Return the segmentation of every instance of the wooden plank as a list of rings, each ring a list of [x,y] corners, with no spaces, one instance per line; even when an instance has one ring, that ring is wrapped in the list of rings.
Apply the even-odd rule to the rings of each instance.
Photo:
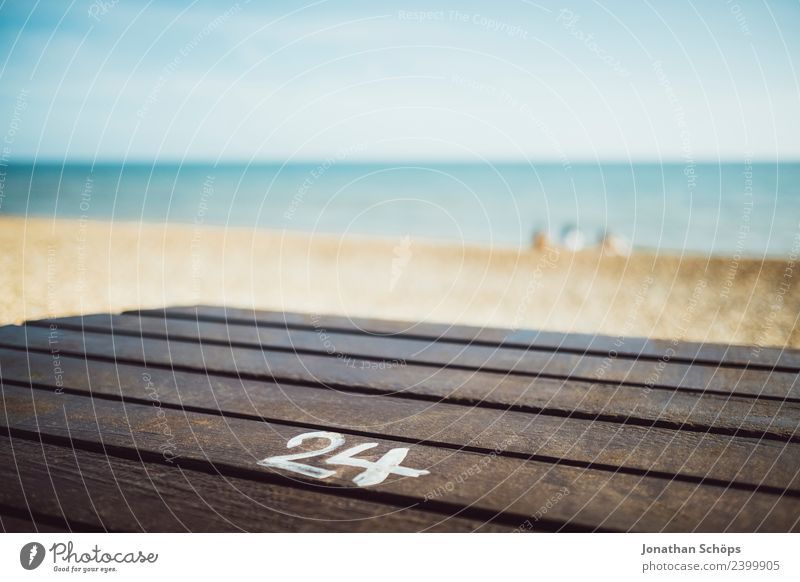
[[[727,431],[739,430],[750,435],[773,434],[785,439],[797,437],[798,404],[794,402],[770,403],[762,399],[750,400],[737,397],[723,397],[631,388],[625,386],[585,385],[536,379],[527,379],[445,370],[430,374],[411,366],[385,370],[324,357],[237,349],[222,350],[215,346],[201,347],[190,343],[147,341],[143,347],[142,340],[116,335],[113,341],[113,357],[117,360],[147,361],[155,364],[187,366],[211,372],[264,379],[275,378],[281,381],[319,383],[337,388],[352,387],[374,392],[411,394],[431,399],[448,399],[473,404],[493,403],[513,407],[534,407],[569,414],[581,413],[629,422],[639,420],[640,425],[658,421],[696,430],[714,426]],[[107,357],[111,346],[106,335],[58,330],[53,337],[59,336],[57,347],[61,353],[87,353]],[[34,349],[51,350],[51,331],[37,328],[0,327],[0,343],[7,345],[27,345]]]
[[[70,528],[68,524],[64,523],[54,525],[50,522],[45,522],[40,519],[34,519],[21,517],[0,513],[0,531],[7,533],[57,533],[71,531],[77,531]]]
[[[450,516],[445,516],[416,509],[272,484],[176,468],[167,464],[149,463],[19,438],[0,437],[0,477],[4,483],[12,483],[17,486],[0,488],[0,504],[29,509],[35,514],[51,516],[49,522],[80,522],[100,531],[155,532],[216,532],[239,531],[270,532],[293,531],[298,532],[373,531],[377,529],[401,532],[434,531],[508,531],[510,527]]]
[[[671,360],[686,363],[702,362],[735,366],[751,366],[800,372],[800,350],[766,347],[689,342],[631,337],[624,337],[531,330],[513,330],[498,328],[443,324],[417,323],[361,318],[350,318],[338,316],[289,313],[216,306],[186,306],[161,309],[139,310],[127,312],[153,317],[165,317],[222,322],[234,325],[293,327],[299,329],[324,328],[328,330],[379,335],[402,335],[419,339],[484,344],[497,347],[501,346],[553,351],[557,350],[606,356],[615,352],[620,357],[660,359],[669,354]]]
[[[500,523],[517,526],[540,512],[547,501],[558,498],[540,524],[552,527],[562,523],[581,529],[606,529],[650,531],[782,531],[796,529],[800,508],[797,498],[707,485],[700,486],[673,480],[584,469],[505,457],[501,454],[481,454],[413,444],[402,465],[431,472],[418,478],[391,476],[377,486],[356,488],[351,479],[362,469],[345,467],[325,480],[324,489],[358,495],[390,497],[397,503],[419,502],[418,509],[455,513],[472,518],[493,516]],[[300,482],[313,487],[317,482],[310,478],[257,465],[258,459],[285,452],[288,439],[308,430],[294,426],[209,415],[150,406],[5,386],[3,390],[4,413],[0,420],[13,434],[42,435],[72,443],[79,448],[101,447],[108,454],[157,462],[169,460],[162,454],[165,444],[174,448],[173,462],[180,468],[210,471],[255,480],[278,478],[283,482]],[[403,444],[386,439],[370,438],[378,447],[360,455],[374,462],[385,452]],[[315,450],[320,446],[314,438],[293,450]],[[365,443],[364,439],[347,437],[350,445]]]
[[[479,448],[485,453],[503,447],[504,453],[589,466],[606,466],[616,470],[646,471],[689,481],[713,480],[730,486],[767,487],[782,491],[800,472],[800,444],[609,423],[457,405],[335,391],[309,387],[248,381],[144,367],[84,361],[63,357],[59,361],[63,386],[76,390],[146,402],[155,396],[161,404],[293,423],[316,429],[331,429],[358,434],[457,447]],[[31,361],[9,357],[2,351],[2,380],[58,389],[47,360],[30,354]],[[169,352],[157,345],[162,360],[168,363]],[[153,364],[151,355],[139,357]]]
[[[645,387],[678,388],[725,393],[800,399],[800,386],[797,382],[798,374],[791,372],[771,372],[742,368],[726,368],[697,364],[693,365],[669,362],[625,360],[552,352],[527,351],[522,349],[451,344],[409,339],[383,338],[379,341],[367,336],[331,332],[237,326],[215,323],[130,316],[94,315],[35,322],[34,325],[56,325],[65,329],[105,332],[151,337],[165,336],[178,341],[201,341],[208,345],[233,345],[240,348],[281,350],[305,354],[311,353],[332,355],[344,360],[348,357],[373,359],[385,362],[402,362],[431,366],[474,370],[489,370],[505,374],[577,379],[595,382],[620,383]]]
[[[38,531],[35,522],[26,519],[0,514],[0,530],[4,533],[34,533]]]
[[[426,368],[407,366],[389,372],[366,365],[343,366],[323,356],[305,356],[301,359],[281,353],[268,355],[269,372],[263,379],[290,383],[303,382],[310,386],[333,388],[340,391],[387,395],[433,401],[445,401],[457,404],[612,422],[745,436],[797,442],[800,423],[800,403],[707,394],[646,390],[641,388],[514,377],[498,377],[492,374],[449,371],[432,373]],[[31,352],[25,356],[15,351],[0,348],[0,373],[5,379],[54,386],[57,379],[52,372],[52,354]],[[140,341],[125,337],[116,337],[114,353],[117,359],[144,361]],[[92,347],[92,342],[75,336],[76,332],[63,331],[64,339],[59,345],[60,352]],[[48,352],[51,347],[39,331],[27,336],[28,347]],[[84,384],[84,367],[62,357],[64,362],[74,368],[72,383]],[[195,356],[182,362],[206,364],[198,347]],[[98,371],[109,365],[100,361],[91,363]],[[148,362],[158,364],[151,357]]]

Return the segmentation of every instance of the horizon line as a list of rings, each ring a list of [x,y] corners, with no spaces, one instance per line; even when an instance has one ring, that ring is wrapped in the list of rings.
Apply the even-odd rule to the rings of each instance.
[[[385,159],[371,158],[352,158],[342,159],[334,155],[317,158],[302,158],[287,160],[273,158],[252,160],[237,158],[217,160],[206,158],[191,158],[182,160],[175,158],[154,159],[138,158],[103,158],[94,160],[86,158],[61,159],[51,158],[26,158],[15,160],[0,160],[0,167],[18,165],[166,165],[207,166],[314,165],[332,162],[336,165],[411,165],[415,166],[434,165],[555,165],[564,167],[594,165],[663,165],[667,166],[718,165],[735,163],[766,164],[800,164],[800,158],[776,158],[746,157],[704,158],[689,160],[677,158],[662,159],[652,158],[623,159],[617,158],[601,159],[579,158],[572,160],[565,160],[554,158],[525,159],[521,158],[509,158],[482,160],[469,160],[461,158],[407,159],[389,158]]]

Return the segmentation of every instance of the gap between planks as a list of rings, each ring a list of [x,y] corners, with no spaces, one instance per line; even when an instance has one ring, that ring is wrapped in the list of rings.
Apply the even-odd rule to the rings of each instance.
[[[177,319],[200,322],[220,323],[240,326],[317,331],[322,327],[327,331],[345,334],[384,338],[417,340],[501,348],[510,348],[536,351],[569,353],[574,355],[608,357],[612,351],[621,359],[660,361],[666,354],[645,350],[647,343],[668,343],[670,340],[652,340],[645,338],[624,338],[630,342],[641,344],[643,349],[627,351],[623,348],[608,350],[592,348],[591,344],[596,340],[600,343],[615,340],[613,336],[587,336],[583,334],[559,334],[555,332],[539,332],[531,330],[504,330],[500,328],[488,328],[426,324],[426,328],[439,327],[444,333],[415,333],[404,330],[389,332],[372,331],[382,326],[412,328],[418,325],[394,321],[354,319],[350,326],[342,324],[345,318],[327,316],[320,318],[320,326],[296,321],[311,315],[260,311],[252,311],[253,318],[242,317],[243,309],[230,309],[201,306],[189,306],[158,309],[126,310],[120,314],[163,319]],[[679,342],[680,346],[696,348],[697,352],[723,350],[722,360],[704,356],[691,357],[679,355],[669,358],[672,362],[694,365],[737,368],[763,371],[790,372],[800,372],[800,365],[771,364],[733,359],[726,359],[728,352],[753,351],[747,345],[695,344],[687,342]],[[507,339],[521,331],[534,337],[561,335],[564,339],[559,342],[540,344]],[[784,348],[766,348],[778,358],[797,352],[800,358],[800,350],[791,350]],[[587,343],[587,347],[572,347],[563,343],[568,338],[578,338]],[[479,334],[487,332],[491,335],[505,335],[503,339],[482,339]],[[445,335],[454,329],[459,332],[453,337]],[[223,315],[214,314],[221,311]]]
[[[109,320],[109,325],[86,324],[84,320],[98,316],[86,316],[86,318],[72,318],[27,322],[26,327],[48,329],[54,325],[60,330],[102,334],[116,336],[179,342],[207,346],[212,346],[299,355],[319,356],[335,359],[339,357],[356,361],[379,362],[393,361],[387,357],[379,357],[352,352],[338,351],[332,355],[322,350],[238,341],[230,339],[226,340],[199,336],[195,337],[167,331],[151,331],[120,328],[113,325],[113,320]],[[406,364],[432,369],[487,373],[499,375],[534,379],[538,378],[615,386],[627,386],[651,390],[678,391],[699,395],[708,394],[720,396],[728,396],[732,394],[745,398],[761,399],[782,402],[800,403],[800,398],[786,395],[763,394],[764,389],[768,386],[772,372],[763,379],[762,388],[757,392],[750,390],[738,390],[728,391],[712,388],[660,383],[649,383],[628,379],[594,378],[572,373],[558,373],[501,368],[500,367],[421,360],[405,359]],[[788,390],[793,389],[797,382],[796,374]],[[14,348],[14,344],[0,343],[0,346]],[[741,369],[743,373],[758,371]],[[784,382],[790,381],[786,376],[782,376]],[[714,370],[711,379],[718,371]]]

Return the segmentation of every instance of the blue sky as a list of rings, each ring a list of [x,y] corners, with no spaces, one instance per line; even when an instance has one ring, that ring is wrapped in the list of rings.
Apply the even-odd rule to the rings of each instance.
[[[356,160],[635,160],[800,159],[800,2],[711,1],[641,2],[376,2],[173,2],[156,5],[125,0],[63,2],[3,2],[0,10],[0,139],[6,138],[6,158],[62,160],[317,160],[336,156]]]

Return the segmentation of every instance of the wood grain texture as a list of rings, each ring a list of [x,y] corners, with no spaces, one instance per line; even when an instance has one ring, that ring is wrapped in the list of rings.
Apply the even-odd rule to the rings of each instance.
[[[511,528],[480,521],[441,515],[406,507],[355,499],[227,476],[180,469],[167,464],[149,463],[19,438],[0,437],[0,461],[3,467],[3,481],[15,485],[0,489],[0,504],[26,509],[30,514],[59,516],[66,523],[82,523],[88,529],[102,531],[155,532],[300,531],[304,532],[373,531],[376,527],[405,532],[430,531],[507,531]]]
[[[212,308],[173,308],[129,314],[63,318],[0,328],[0,479],[0,525],[19,531],[422,531],[800,531],[800,394],[797,352],[495,329],[483,329]],[[391,450],[408,450],[401,466],[428,471],[417,478],[390,473],[384,481],[362,487],[354,480],[364,467],[337,464],[323,480],[258,463],[266,457],[319,449],[327,440],[310,437],[289,451],[287,441],[309,431],[335,432],[346,442],[340,448],[371,445],[356,456],[374,463]],[[303,462],[320,469],[332,467],[322,455]]]
[[[115,335],[111,345],[106,336],[63,330],[55,331],[59,353],[86,354],[108,359],[112,344],[114,361],[146,361],[151,365],[175,366],[257,379],[322,386],[342,391],[390,395],[434,401],[443,400],[468,405],[581,418],[607,420],[647,426],[791,440],[799,439],[800,402],[749,398],[745,396],[686,392],[678,390],[650,390],[634,386],[602,384],[541,378],[530,378],[454,370],[438,370],[410,365],[382,368],[371,362],[355,360],[344,361],[324,355],[302,355],[265,351],[258,353],[237,349],[228,350],[230,357],[223,361],[208,347],[151,340],[144,345],[141,339]],[[11,328],[0,331],[0,344],[5,345],[24,345],[34,350],[50,352],[51,332],[32,328]],[[45,360],[32,353],[29,357],[38,364],[31,366],[39,379],[49,377]],[[10,353],[5,359],[14,361]]]
[[[74,448],[102,449],[105,454],[165,463],[164,446],[167,442],[174,451],[173,463],[179,468],[281,483],[298,483],[318,491],[355,495],[364,499],[390,500],[441,513],[477,519],[491,519],[510,526],[520,525],[539,513],[548,500],[563,496],[538,523],[545,529],[556,529],[570,524],[571,528],[656,531],[733,530],[776,529],[782,531],[796,528],[797,500],[780,495],[761,494],[722,487],[694,485],[671,480],[591,470],[422,445],[412,446],[405,465],[429,469],[431,473],[420,478],[391,477],[374,488],[356,488],[351,480],[356,469],[346,468],[320,485],[309,478],[259,466],[256,460],[284,451],[287,439],[305,431],[294,426],[232,418],[126,403],[6,386],[3,390],[4,422],[13,436],[35,436],[68,443]],[[396,441],[369,438],[379,444],[379,453],[401,444]],[[376,461],[376,455],[363,454]]]
[[[672,360],[687,363],[703,362],[735,366],[754,366],[768,368],[782,368],[788,371],[800,371],[800,351],[789,349],[662,340],[634,337],[619,337],[522,329],[515,329],[394,321],[326,315],[277,312],[239,308],[200,305],[171,307],[164,309],[139,310],[128,312],[153,317],[165,317],[222,322],[236,325],[274,327],[289,327],[312,329],[323,327],[331,331],[357,332],[380,336],[400,335],[428,340],[441,340],[459,343],[482,343],[490,345],[549,351],[572,351],[604,356],[615,353],[622,357],[659,359],[669,354]]]
[[[155,396],[160,404],[191,408],[200,412],[282,422],[319,430],[330,429],[373,437],[382,437],[460,448],[469,447],[487,453],[502,448],[504,454],[583,466],[603,466],[615,471],[650,472],[689,482],[709,480],[726,486],[784,491],[800,471],[800,444],[595,421],[457,405],[335,391],[327,389],[249,381],[134,366],[111,365],[61,357],[64,384],[76,390],[146,402]],[[3,364],[2,380],[57,388],[49,371],[42,376],[25,373],[27,362]],[[42,362],[31,368],[43,370]]]
[[[34,518],[26,517],[18,517],[25,514],[17,514],[16,510],[13,510],[15,515],[4,514],[0,511],[0,532],[7,533],[60,533],[66,531],[95,531],[90,528],[71,528],[68,522],[61,520],[53,520],[48,517],[38,517]]]
[[[260,351],[266,349],[281,350],[296,354],[330,354],[344,361],[348,358],[376,360],[380,362],[403,362],[441,369],[486,370],[504,374],[577,379],[586,381],[633,385],[648,388],[681,388],[700,391],[800,399],[800,390],[796,372],[721,367],[713,365],[676,363],[672,361],[623,359],[558,352],[543,352],[517,348],[501,348],[478,345],[446,343],[397,337],[382,338],[380,342],[369,336],[325,330],[303,330],[234,326],[218,323],[132,316],[94,315],[82,317],[50,320],[41,324],[81,331],[109,331],[141,337],[168,337],[177,341],[202,342],[207,345],[223,345]]]

